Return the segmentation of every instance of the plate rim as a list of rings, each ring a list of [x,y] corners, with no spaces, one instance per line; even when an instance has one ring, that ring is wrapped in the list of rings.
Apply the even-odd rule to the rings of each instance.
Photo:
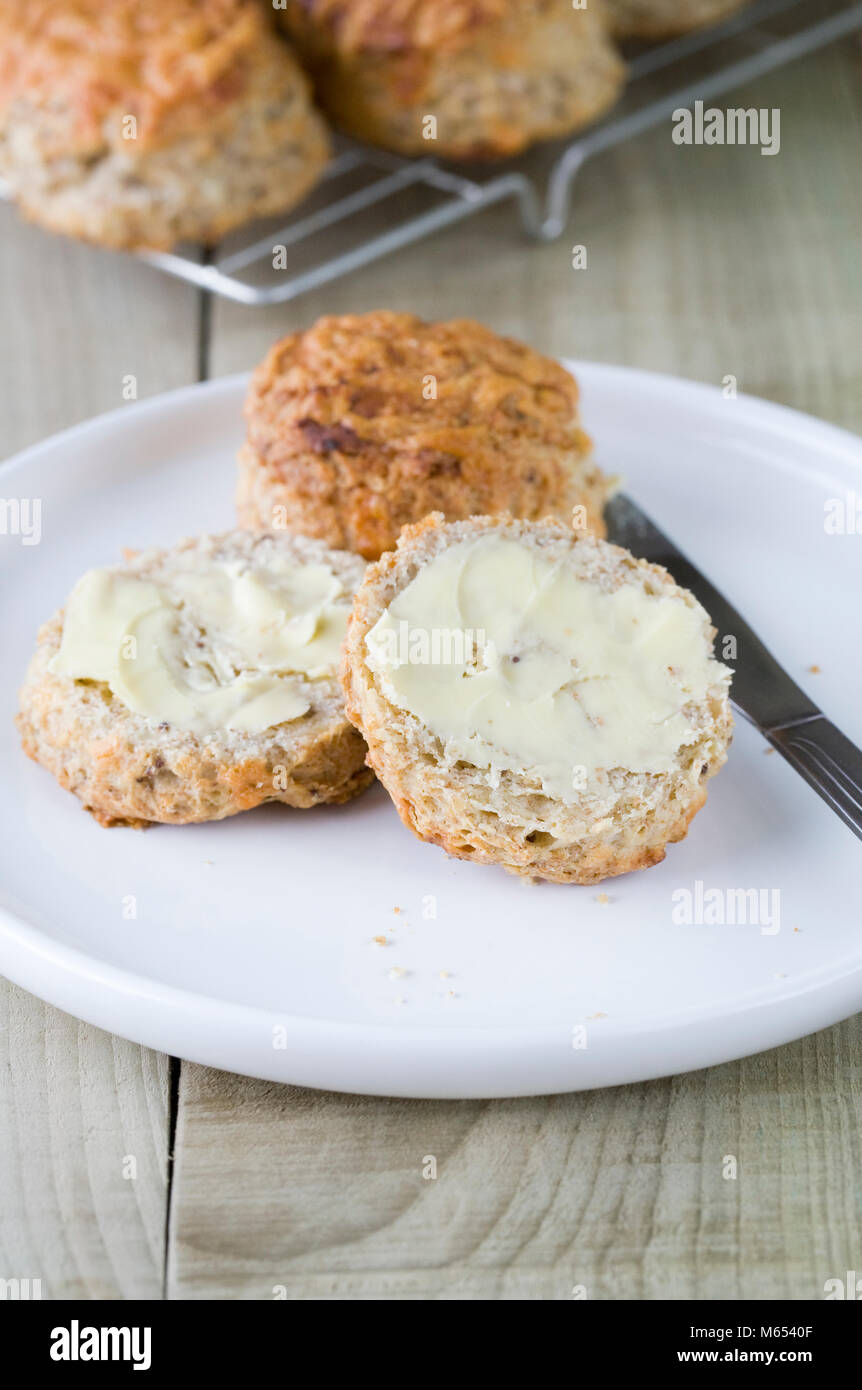
[[[30,464],[42,453],[48,454],[58,445],[72,443],[77,436],[111,426],[132,415],[139,418],[184,404],[189,397],[247,388],[252,376],[252,371],[242,371],[178,387],[95,414],[32,443],[0,460],[0,475]],[[580,397],[584,392],[579,376],[597,374],[623,378],[689,395],[726,409],[727,402],[719,387],[713,383],[627,365],[562,356],[555,359],[577,378]],[[735,398],[736,405],[794,429],[821,436],[830,436],[836,452],[848,453],[847,462],[862,471],[862,437],[850,430],[791,406],[745,392],[739,392]]]

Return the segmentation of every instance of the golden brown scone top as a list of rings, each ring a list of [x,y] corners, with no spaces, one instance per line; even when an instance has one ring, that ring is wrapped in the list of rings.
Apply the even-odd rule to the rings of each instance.
[[[251,442],[268,462],[314,453],[377,454],[388,451],[411,454],[420,466],[437,463],[440,469],[471,453],[485,454],[496,436],[514,435],[526,441],[570,447],[578,397],[576,381],[557,363],[471,319],[428,323],[413,314],[376,311],[365,314],[321,317],[309,330],[292,334],[275,343],[254,375],[245,408]]]
[[[324,317],[306,332],[292,334],[275,344],[253,377],[245,407],[254,474],[269,479],[271,501],[279,500],[282,486],[301,510],[294,526],[373,559],[392,543],[402,524],[435,509],[462,516],[478,510],[513,510],[531,516],[569,506],[570,466],[589,456],[590,441],[579,427],[576,383],[559,364],[469,319],[427,323],[412,314],[377,311],[359,316]]]
[[[68,151],[71,137],[77,150],[122,144],[121,117],[132,114],[137,120],[136,149],[140,150],[177,137],[189,129],[205,128],[209,120],[242,94],[248,65],[257,59],[260,44],[274,43],[267,17],[257,0],[85,0],[0,0],[0,122],[19,98],[47,106],[62,106],[65,115],[57,134],[57,145]],[[66,113],[72,113],[72,131]]]
[[[411,49],[453,52],[468,43],[472,36],[488,26],[521,16],[526,19],[546,8],[547,0],[347,0],[288,0],[286,15],[288,22],[309,37],[313,29],[343,53],[367,52],[394,53]]]

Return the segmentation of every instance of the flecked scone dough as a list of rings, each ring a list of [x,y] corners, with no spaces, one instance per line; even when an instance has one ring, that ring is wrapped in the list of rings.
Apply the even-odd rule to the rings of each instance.
[[[350,799],[374,779],[364,765],[365,744],[345,717],[342,694],[335,674],[304,686],[312,705],[302,718],[255,733],[223,730],[204,737],[143,717],[116,698],[107,684],[77,680],[52,672],[49,665],[61,646],[65,613],[61,611],[43,625],[22,691],[17,722],[26,754],[51,771],[63,787],[74,793],[101,824],[143,826],[153,822],[180,824],[216,820],[273,800],[302,808]],[[298,564],[327,564],[351,592],[359,583],[365,566],[356,556],[332,552],[316,542],[294,537],[255,537],[235,532],[184,541],[170,551],[142,551],[114,570],[146,580],[171,582],[180,567],[194,566],[198,557],[264,566],[275,549]]]
[[[47,227],[115,248],[167,248],[182,239],[211,243],[249,218],[282,211],[297,202],[315,182],[329,155],[328,133],[310,101],[308,81],[258,0],[62,0],[0,0],[0,172],[25,215]]]
[[[613,34],[619,38],[664,39],[719,22],[741,8],[749,0],[603,0],[604,8]]]
[[[402,526],[439,509],[451,519],[504,512],[528,519],[554,514],[570,522],[575,505],[584,509],[577,523],[595,534],[604,534],[602,515],[608,483],[591,458],[591,441],[579,426],[577,384],[559,364],[470,320],[427,323],[412,315],[380,311],[361,316],[329,317],[276,343],[253,377],[245,407],[249,438],[239,457],[238,515],[241,525],[254,529],[289,529],[374,559],[395,544]]]
[[[515,540],[607,592],[630,584],[652,595],[679,597],[695,611],[698,639],[709,652],[714,630],[693,596],[678,588],[665,569],[634,559],[629,552],[590,536],[579,539],[559,522],[528,523],[487,517],[446,525],[438,515],[405,530],[396,550],[369,567],[358,591],[343,650],[342,669],[348,716],[362,732],[369,746],[368,760],[391,796],[403,822],[417,837],[443,847],[450,855],[486,864],[496,863],[515,874],[561,882],[588,884],[662,861],[667,843],[685,838],[690,821],[706,799],[706,781],[723,766],[732,728],[726,685],[719,683],[702,702],[685,707],[685,717],[696,733],[692,743],[679,749],[673,770],[658,776],[613,768],[591,775],[571,805],[548,796],[535,770],[490,772],[471,764],[462,748],[451,746],[411,712],[391,701],[368,662],[367,635],[380,617],[428,563],[451,547],[483,535]]]
[[[318,98],[335,123],[359,138],[408,154],[437,154],[449,158],[482,158],[514,154],[535,141],[564,135],[592,121],[613,103],[623,83],[625,68],[608,36],[598,0],[579,10],[568,0],[405,0],[288,0],[280,14],[315,79]],[[429,116],[437,122],[430,140]]]

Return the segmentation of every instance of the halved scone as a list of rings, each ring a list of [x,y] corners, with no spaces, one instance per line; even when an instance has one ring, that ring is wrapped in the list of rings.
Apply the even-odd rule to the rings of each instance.
[[[304,538],[230,533],[187,540],[169,550],[145,550],[121,565],[88,571],[76,584],[64,608],[44,625],[22,689],[18,725],[27,754],[49,769],[103,825],[213,821],[273,800],[297,807],[348,800],[373,779],[364,765],[365,744],[346,718],[336,668],[353,594],[363,575],[363,560]]]
[[[370,567],[356,597],[341,665],[348,715],[369,744],[368,761],[389,792],[404,823],[420,838],[440,845],[453,856],[501,866],[523,876],[586,884],[660,862],[668,842],[680,840],[706,797],[706,782],[724,763],[732,726],[728,700],[729,670],[713,658],[710,619],[691,594],[677,586],[667,572],[595,537],[579,536],[557,521],[530,522],[484,517],[450,524],[437,515],[405,529],[395,550]]]

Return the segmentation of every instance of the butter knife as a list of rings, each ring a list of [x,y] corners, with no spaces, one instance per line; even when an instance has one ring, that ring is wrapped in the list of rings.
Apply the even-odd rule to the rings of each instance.
[[[862,839],[862,752],[823,713],[785,671],[738,612],[697,568],[628,496],[619,492],[611,500],[605,512],[609,540],[630,550],[636,556],[666,567],[677,583],[690,590],[707,611],[720,637],[731,635],[737,640],[730,700],[739,713],[754,725],[854,832]]]

